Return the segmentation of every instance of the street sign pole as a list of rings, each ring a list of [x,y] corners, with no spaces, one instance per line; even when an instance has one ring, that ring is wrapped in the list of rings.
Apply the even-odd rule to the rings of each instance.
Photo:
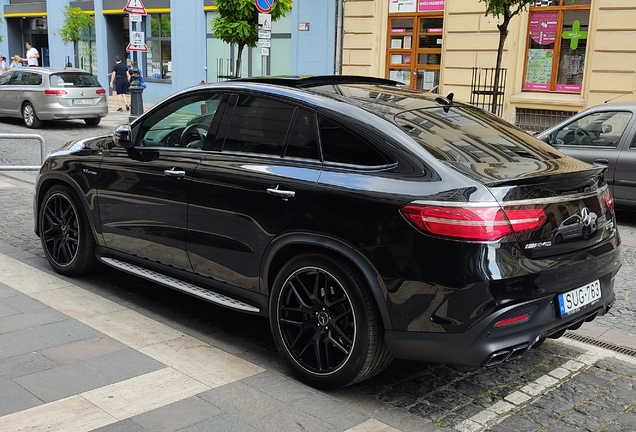
[[[127,50],[132,52],[132,63],[130,89],[131,99],[129,121],[132,121],[143,114],[143,88],[141,85],[139,77],[138,60],[137,51],[148,51],[145,41],[145,34],[142,29],[141,18],[147,14],[144,6],[142,0],[128,0],[126,5],[123,10],[129,13],[129,26],[130,30]]]
[[[261,49],[262,67],[262,75],[268,75],[267,67],[268,63],[269,51],[271,44],[271,17],[270,13],[259,12],[258,23],[258,45]],[[259,6],[259,2],[265,2],[266,0],[255,0],[258,9],[261,10]],[[266,3],[272,7],[273,7],[274,1],[273,0],[269,0],[272,3]]]

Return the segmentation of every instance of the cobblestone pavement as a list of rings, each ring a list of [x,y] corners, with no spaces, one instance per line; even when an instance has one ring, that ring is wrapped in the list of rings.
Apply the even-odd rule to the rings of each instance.
[[[402,431],[504,432],[515,431],[596,431],[601,432],[636,431],[636,358],[565,338],[548,341],[522,359],[493,368],[468,371],[417,362],[395,361],[385,372],[370,380],[335,392],[321,392],[297,383],[275,350],[265,319],[232,312],[112,270],[102,269],[92,276],[65,280],[80,287],[82,292],[105,299],[172,329],[262,368],[262,372],[144,411],[116,417],[98,430],[103,431],[303,430]],[[12,327],[21,313],[23,322],[45,307],[26,306],[29,299],[3,277],[0,267],[0,388],[12,390],[0,393],[0,430],[23,412],[67,400],[63,396],[92,393],[108,384],[126,381],[122,371],[112,374],[111,382],[98,382],[90,376],[63,381],[70,367],[76,375],[98,366],[101,373],[120,366],[112,352],[71,364],[50,353],[55,347],[27,347],[18,338],[20,332]],[[33,234],[32,198],[34,173],[0,172],[0,255],[26,264],[39,273],[54,275],[43,256],[38,238]],[[618,223],[624,239],[624,266],[616,280],[617,304],[608,315],[583,326],[579,332],[607,343],[636,349],[636,300],[631,292],[636,276],[636,213],[621,210]],[[161,372],[167,361],[129,343],[126,352],[115,351],[127,361],[127,374],[140,378]],[[38,132],[46,138],[49,151],[72,138],[108,131],[108,127],[90,128],[80,124],[56,124]],[[25,148],[0,142],[0,166],[23,159]],[[52,298],[47,308],[72,322],[91,322],[75,316],[72,308],[60,315],[59,299]],[[19,123],[3,120],[0,126],[7,133],[29,133]],[[108,339],[114,335],[96,325],[85,337]],[[41,381],[58,383],[60,394],[44,394]],[[31,325],[29,335],[43,331],[45,325]],[[47,362],[32,359],[45,357]]]

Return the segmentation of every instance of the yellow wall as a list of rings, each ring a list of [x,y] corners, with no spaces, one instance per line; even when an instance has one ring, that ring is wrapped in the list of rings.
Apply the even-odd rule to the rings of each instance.
[[[344,4],[344,33],[343,46],[342,73],[346,75],[357,75],[383,77],[386,46],[386,35],[388,19],[389,0],[347,0]]]
[[[510,23],[502,64],[508,71],[505,93],[503,118],[514,122],[516,108],[525,108],[572,111],[578,111],[617,96],[616,102],[636,101],[636,0],[592,0],[589,32],[582,94],[569,94],[534,92],[522,92],[529,13],[524,11],[520,16],[515,16]],[[485,4],[477,0],[447,0],[445,14],[440,93],[454,92],[457,99],[469,101],[473,67],[494,68],[499,37],[497,26],[498,20],[485,14]],[[383,77],[385,73],[386,39],[389,0],[346,0],[345,5],[343,56],[343,73]]]

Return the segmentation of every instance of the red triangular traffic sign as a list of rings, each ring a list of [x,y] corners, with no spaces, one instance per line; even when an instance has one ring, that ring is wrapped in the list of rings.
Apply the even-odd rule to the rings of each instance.
[[[126,5],[123,9],[124,12],[127,12],[131,14],[146,15],[147,15],[145,6],[144,5],[142,1],[143,0],[127,0],[127,4]]]
[[[126,49],[126,51],[130,51],[147,52],[149,51],[148,47],[144,43],[143,47],[142,45],[133,45],[129,43]]]

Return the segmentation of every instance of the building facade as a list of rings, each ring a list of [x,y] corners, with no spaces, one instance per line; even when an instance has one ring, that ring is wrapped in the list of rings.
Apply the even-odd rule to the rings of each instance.
[[[549,126],[541,122],[555,122],[587,107],[610,100],[623,101],[636,100],[636,0],[533,0],[525,11],[511,20],[503,57],[502,117],[533,131]],[[493,90],[488,87],[488,69],[495,66],[499,38],[498,19],[485,15],[485,4],[477,0],[347,0],[345,5],[342,73],[382,76],[403,81],[412,87],[445,94],[453,91],[457,99],[468,101]],[[485,81],[485,87],[477,85],[481,81]]]
[[[25,56],[24,44],[28,41],[41,53],[40,66],[64,67],[68,61],[93,73],[104,87],[108,87],[108,74],[112,69],[115,55],[136,60],[143,72],[147,87],[144,93],[144,101],[155,103],[174,92],[202,81],[212,82],[237,75],[235,70],[236,50],[212,35],[210,22],[217,15],[215,3],[210,0],[142,0],[148,14],[138,23],[129,21],[129,16],[123,10],[128,0],[84,0],[80,1],[58,0],[0,0],[3,22],[0,27],[3,40],[0,44],[0,52],[8,58],[16,54]],[[341,49],[337,28],[337,1],[323,3],[306,0],[295,0],[291,13],[272,24],[272,36],[270,54],[263,72],[260,48],[245,48],[242,58],[241,76],[285,74],[305,74],[318,75],[335,73]],[[94,17],[94,26],[76,46],[64,45],[57,33],[64,21],[63,10],[66,5],[77,7]],[[148,52],[127,52],[131,25],[133,30],[144,32]]]

